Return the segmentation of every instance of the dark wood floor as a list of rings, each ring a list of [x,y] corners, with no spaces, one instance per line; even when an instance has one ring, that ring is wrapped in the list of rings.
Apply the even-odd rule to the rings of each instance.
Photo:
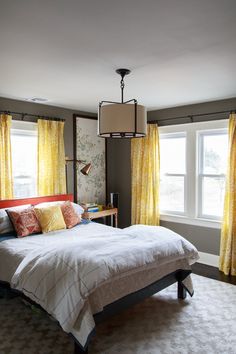
[[[192,265],[192,269],[193,273],[213,279],[236,285],[236,276],[227,276],[223,274],[225,273],[220,272],[218,268],[211,266],[199,263],[194,263],[196,264]]]

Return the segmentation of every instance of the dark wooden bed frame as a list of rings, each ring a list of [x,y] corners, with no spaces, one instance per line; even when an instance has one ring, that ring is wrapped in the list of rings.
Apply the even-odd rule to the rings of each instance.
[[[179,299],[186,299],[186,289],[182,282],[191,272],[191,270],[185,270],[179,269],[172,273],[165,276],[159,280],[144,288],[128,295],[104,307],[103,311],[94,315],[94,319],[96,324],[100,323],[105,319],[130,307],[136,304],[171,285],[177,282],[177,295]],[[73,194],[64,194],[66,195],[61,195],[31,198],[8,200],[0,200],[0,209],[12,207],[19,205],[32,204],[37,204],[43,202],[73,200]],[[30,303],[40,307],[22,293],[11,288],[9,283],[0,280],[0,288],[5,292],[5,296],[11,297],[14,296],[20,296],[26,299]],[[78,341],[72,336],[74,339],[74,354],[87,354],[89,343],[94,335],[94,330],[89,336],[84,347],[82,347]]]

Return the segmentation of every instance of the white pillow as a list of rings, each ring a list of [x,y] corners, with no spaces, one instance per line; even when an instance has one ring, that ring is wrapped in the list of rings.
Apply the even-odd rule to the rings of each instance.
[[[56,201],[52,202],[44,202],[33,206],[41,208],[57,205],[60,205],[64,203],[66,201]],[[84,208],[78,204],[77,204],[73,202],[70,203],[72,204],[75,211],[78,215],[80,215],[84,213]]]
[[[72,204],[77,214],[79,214],[79,215],[83,214],[85,210],[84,209],[82,206],[73,202],[72,203]]]
[[[0,235],[3,234],[14,232],[14,229],[9,217],[6,211],[6,209],[9,210],[22,210],[27,208],[31,206],[31,204],[26,204],[28,205],[22,205],[9,208],[4,209],[0,209]]]

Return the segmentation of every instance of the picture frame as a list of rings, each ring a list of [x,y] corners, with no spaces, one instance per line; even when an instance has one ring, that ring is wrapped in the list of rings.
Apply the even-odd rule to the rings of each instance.
[[[97,135],[97,118],[95,117],[79,115],[80,114],[73,114],[73,161],[74,183],[74,201],[77,203],[95,203],[105,205],[107,201],[107,146],[106,139],[102,138]],[[80,171],[84,165],[78,164],[78,160],[86,161],[84,163],[91,163],[92,166],[89,175],[83,175]]]

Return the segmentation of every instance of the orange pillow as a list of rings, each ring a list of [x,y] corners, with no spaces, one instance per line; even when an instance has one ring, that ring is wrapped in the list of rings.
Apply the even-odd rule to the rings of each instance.
[[[73,206],[70,201],[65,201],[61,206],[61,208],[63,216],[66,226],[68,229],[73,227],[81,222],[81,217],[75,211]]]
[[[17,237],[23,237],[28,236],[32,234],[39,233],[41,232],[41,228],[39,223],[35,212],[33,207],[31,207],[21,210],[6,210],[11,221],[17,234]]]

